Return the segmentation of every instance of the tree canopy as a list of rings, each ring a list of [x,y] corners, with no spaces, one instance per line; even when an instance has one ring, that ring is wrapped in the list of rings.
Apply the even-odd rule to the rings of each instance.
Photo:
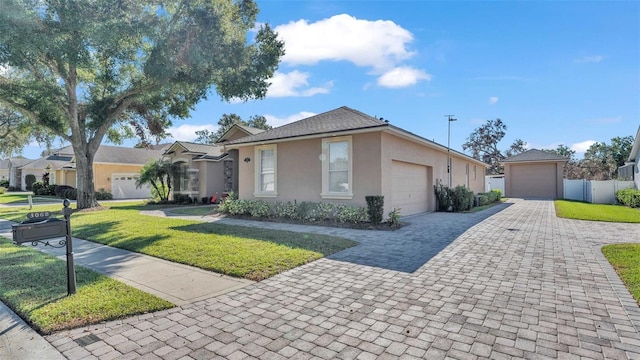
[[[503,168],[500,161],[507,157],[519,154],[526,150],[526,142],[520,139],[516,139],[504,153],[498,147],[499,142],[506,136],[507,125],[499,118],[495,120],[487,120],[485,124],[475,129],[470,135],[467,140],[462,146],[465,151],[470,150],[473,158],[485,162],[491,166],[487,171],[488,174],[501,174]]]
[[[615,137],[611,139],[611,145],[604,142],[597,142],[591,145],[585,153],[582,159],[575,159],[575,151],[564,145],[559,145],[556,149],[546,150],[561,156],[570,158],[564,169],[564,177],[568,179],[609,180],[617,178],[618,174],[618,167],[624,165],[630,154],[634,140],[632,136],[627,136],[623,137]]]
[[[244,121],[238,114],[223,114],[221,118],[218,122],[219,128],[214,132],[205,129],[196,131],[196,135],[198,136],[195,141],[196,143],[211,144],[215,144],[220,138],[227,131],[235,124],[243,125],[261,129],[268,130],[272,128],[272,126],[268,125],[265,117],[260,115],[251,116],[248,121]]]
[[[0,0],[0,102],[70,143],[76,155],[78,198],[78,209],[96,206],[92,164],[96,152],[105,137],[118,137],[125,126],[131,126],[138,136],[162,134],[175,118],[187,117],[191,109],[214,89],[223,100],[263,98],[284,51],[284,45],[267,24],[261,26],[249,42],[246,37],[256,27],[257,5],[251,0],[214,0],[202,1],[172,0],[160,2],[133,0],[110,1],[104,0],[47,1],[35,0]]]

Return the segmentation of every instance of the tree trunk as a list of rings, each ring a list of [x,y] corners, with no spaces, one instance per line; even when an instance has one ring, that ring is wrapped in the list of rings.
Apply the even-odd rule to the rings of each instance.
[[[88,144],[73,144],[74,152],[76,156],[77,192],[77,209],[84,209],[97,207],[100,205],[95,198],[95,192],[93,168],[93,163],[96,150],[91,150]]]

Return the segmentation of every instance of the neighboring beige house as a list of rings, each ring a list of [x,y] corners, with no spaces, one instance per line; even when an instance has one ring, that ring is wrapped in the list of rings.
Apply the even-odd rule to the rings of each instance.
[[[383,195],[385,199],[385,214],[395,208],[401,208],[401,214],[406,215],[435,210],[434,184],[447,184],[447,148],[439,144],[348,107],[341,107],[336,109],[257,134],[223,142],[227,152],[237,151],[239,160],[238,183],[238,193],[240,199],[263,199],[277,201],[320,201],[341,202],[356,206],[366,206],[365,195]],[[475,193],[484,191],[485,172],[487,165],[459,152],[451,150],[452,186],[465,185]]]
[[[505,180],[505,196],[519,198],[563,198],[563,174],[564,166],[570,159],[548,152],[536,149],[531,149],[522,153],[503,160]]]
[[[29,159],[21,157],[17,157],[8,159],[6,164],[7,168],[2,167],[2,174],[7,173],[10,187],[20,188],[22,187],[21,176],[21,172],[20,167],[21,167],[35,160]]]
[[[219,198],[224,194],[238,189],[238,151],[225,152],[223,145],[210,145],[178,141],[167,148],[163,155],[163,158],[178,166],[178,173],[175,178],[172,190],[173,194],[182,194],[187,195],[200,201],[204,197],[210,198],[217,193]],[[262,132],[262,130],[236,124],[226,131],[219,140],[219,144],[234,140]]]
[[[156,150],[139,148],[129,148],[105,145],[101,145],[95,155],[93,167],[95,190],[103,189],[112,193],[115,199],[138,198],[150,198],[150,186],[136,187],[135,182],[139,177],[140,171],[146,163],[160,159],[163,149]],[[49,173],[49,184],[76,186],[76,174],[74,153],[70,145],[54,152],[50,155],[31,162],[21,167],[21,189],[26,190],[25,178],[27,174],[34,174],[37,181],[42,181],[42,177],[45,173]]]
[[[4,160],[0,160],[0,181],[9,181],[9,166],[10,164],[9,159],[2,159]]]

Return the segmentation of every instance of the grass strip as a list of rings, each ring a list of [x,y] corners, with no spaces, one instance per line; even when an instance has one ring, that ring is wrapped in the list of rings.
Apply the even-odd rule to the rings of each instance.
[[[250,227],[245,227],[141,215],[140,210],[157,209],[157,207],[146,207],[140,203],[111,203],[109,210],[97,211],[77,212],[72,215],[71,220],[73,236],[84,239],[177,262],[228,275],[258,281],[356,245],[354,241],[338,237]],[[0,217],[15,221],[23,220],[28,209],[0,209]],[[37,206],[38,211],[60,211],[60,206]]]
[[[604,255],[618,274],[638,304],[640,304],[640,244],[612,244],[601,247]]]
[[[611,222],[634,223],[640,223],[640,209],[636,209],[620,205],[596,204],[567,200],[555,200],[556,216],[563,218],[583,220]]]
[[[76,294],[67,297],[66,262],[27,246],[17,246],[4,238],[0,239],[0,299],[42,335],[57,331],[169,308],[175,305],[153,295],[143,292],[125,284],[80,266],[76,266],[77,288]]]

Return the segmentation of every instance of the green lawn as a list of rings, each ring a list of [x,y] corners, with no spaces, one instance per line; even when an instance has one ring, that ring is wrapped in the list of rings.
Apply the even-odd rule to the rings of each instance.
[[[141,215],[138,211],[150,209],[138,203],[112,203],[109,210],[74,213],[71,218],[73,236],[120,248],[138,252],[224,274],[255,280],[261,280],[279,273],[356,245],[354,241],[330,236],[234,226]],[[25,219],[26,209],[0,208],[0,217],[16,221]],[[59,211],[61,206],[38,206],[36,210],[47,211]]]
[[[614,244],[603,246],[602,251],[605,256],[616,271],[637,302],[640,304],[640,244]]]
[[[613,205],[595,204],[566,200],[556,200],[555,205],[556,213],[558,217],[573,219],[597,221],[633,223],[640,223],[640,210],[619,205]]]
[[[76,266],[77,293],[67,297],[66,262],[29,247],[13,245],[10,241],[0,237],[0,300],[10,307],[40,333],[46,334],[54,331],[76,327],[173,307],[171,303],[80,266]]]
[[[44,202],[57,201],[62,202],[62,199],[52,196],[35,196],[29,192],[13,192],[9,193],[0,194],[0,204],[17,205],[19,204],[28,205],[28,196],[31,195],[33,203]]]
[[[201,216],[210,215],[214,213],[215,206],[207,205],[204,205],[196,207],[176,208],[171,208],[169,211],[174,214],[184,215],[191,216]]]

